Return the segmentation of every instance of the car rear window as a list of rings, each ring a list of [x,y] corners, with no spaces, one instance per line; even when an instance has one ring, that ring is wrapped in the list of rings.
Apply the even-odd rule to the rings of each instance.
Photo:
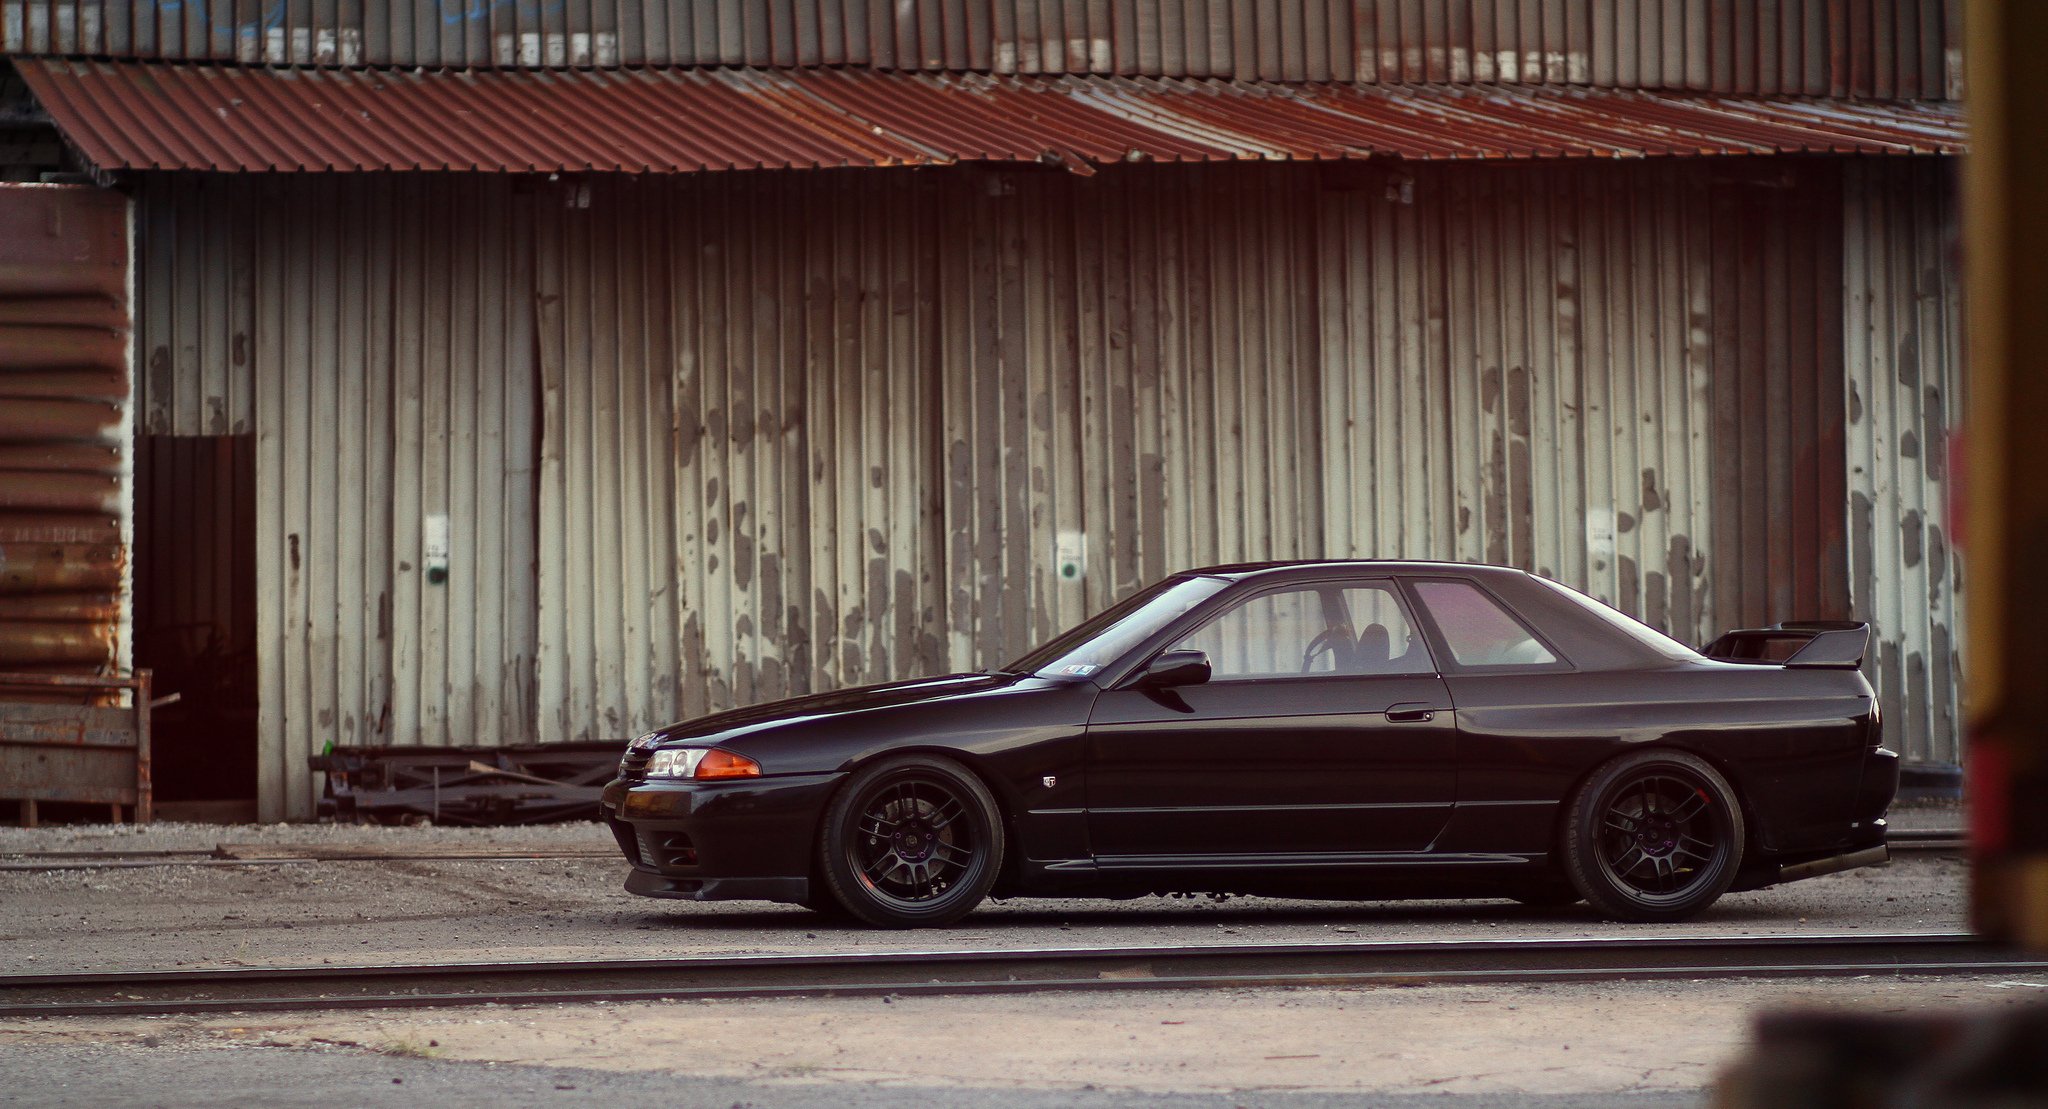
[[[1413,583],[1417,595],[1433,618],[1458,666],[1470,667],[1546,666],[1559,660],[1516,619],[1481,589],[1469,582],[1450,580],[1427,580]]]
[[[1687,660],[1701,658],[1698,652],[1681,642],[1579,591],[1549,579],[1537,577],[1545,586],[1564,596],[1599,618],[1608,625],[1645,647],[1673,660]]]

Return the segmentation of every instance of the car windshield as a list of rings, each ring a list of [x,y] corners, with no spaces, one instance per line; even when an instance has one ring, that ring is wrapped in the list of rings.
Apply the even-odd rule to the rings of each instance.
[[[1223,590],[1229,583],[1223,579],[1211,577],[1179,577],[1167,579],[1110,608],[1002,669],[1009,672],[1033,674],[1042,677],[1090,678],[1186,612]]]
[[[1680,660],[1696,659],[1702,657],[1688,646],[1605,604],[1572,588],[1539,576],[1537,580],[1596,615],[1609,625],[1644,646],[1669,658]]]

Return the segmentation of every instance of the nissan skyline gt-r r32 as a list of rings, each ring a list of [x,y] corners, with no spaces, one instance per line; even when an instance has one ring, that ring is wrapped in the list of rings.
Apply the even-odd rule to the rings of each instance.
[[[1869,630],[1862,624],[1793,624],[1730,633],[1701,654],[1575,591],[1518,570],[1447,563],[1329,562],[1228,566],[1172,576],[999,671],[902,682],[788,700],[676,724],[633,741],[601,807],[632,867],[625,888],[653,897],[790,901],[884,927],[955,922],[986,896],[1128,896],[1193,891],[1329,898],[1502,897],[1559,905],[1582,899],[1614,919],[1664,922],[1696,915],[1723,894],[1886,860],[1884,815],[1898,783],[1896,756],[1882,747],[1874,693],[1859,669]]]

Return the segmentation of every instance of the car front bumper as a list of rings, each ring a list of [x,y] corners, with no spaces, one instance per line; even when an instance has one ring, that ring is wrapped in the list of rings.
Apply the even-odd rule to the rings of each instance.
[[[632,867],[624,886],[629,892],[645,896],[697,900],[764,900],[791,903],[806,902],[819,821],[828,797],[843,775],[830,773],[709,782],[689,780],[614,780],[602,792],[599,810]]]

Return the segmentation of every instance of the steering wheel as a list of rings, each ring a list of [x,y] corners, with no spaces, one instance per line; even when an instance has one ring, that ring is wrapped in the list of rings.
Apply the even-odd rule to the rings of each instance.
[[[1321,632],[1310,641],[1304,651],[1300,672],[1305,674],[1311,673],[1316,657],[1326,650],[1334,656],[1338,653],[1340,639],[1346,638],[1346,634],[1342,628],[1330,627]]]

